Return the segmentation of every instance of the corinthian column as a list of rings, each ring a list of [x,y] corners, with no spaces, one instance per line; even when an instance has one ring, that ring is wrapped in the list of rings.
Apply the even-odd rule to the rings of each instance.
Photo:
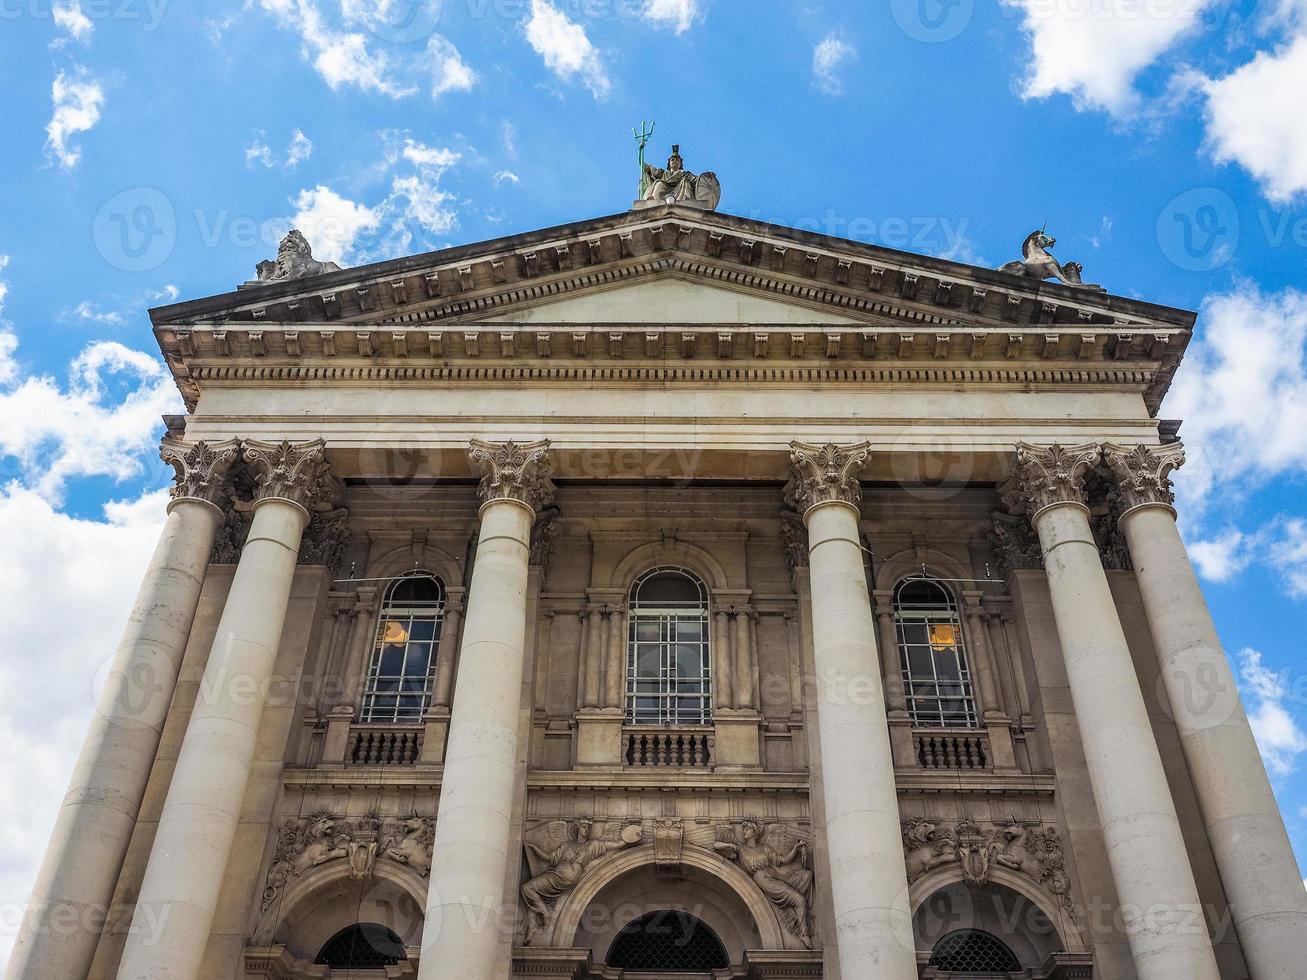
[[[266,691],[273,672],[302,535],[311,507],[332,489],[322,441],[274,444],[250,441],[244,444],[244,457],[256,481],[253,519],[223,611],[160,818],[137,903],[136,916],[162,925],[163,940],[146,929],[131,929],[119,967],[118,980],[195,980],[199,975],[254,756]]]
[[[419,973],[420,980],[496,980],[496,960],[503,928],[515,910],[504,907],[504,885],[509,864],[525,637],[530,536],[535,514],[552,493],[547,456],[548,442],[491,444],[473,440],[470,457],[484,473],[479,489],[481,526],[464,621],[464,631],[439,803]]]
[[[1241,944],[1254,980],[1292,980],[1307,971],[1307,898],[1292,849],[1238,693],[1236,682],[1177,528],[1169,474],[1185,461],[1179,444],[1160,448],[1105,446],[1105,458],[1117,478],[1122,527],[1126,535],[1170,706]]]
[[[859,539],[859,472],[868,455],[869,444],[844,447],[791,444],[793,476],[786,498],[802,514],[809,533],[809,562],[823,798],[840,971],[842,977],[912,980],[917,976],[898,804],[874,622]]]
[[[1083,489],[1083,477],[1098,464],[1100,453],[1097,445],[1036,447],[1019,445],[1014,488],[1008,499],[1023,503],[1040,538],[1057,629],[1086,762],[1134,963],[1140,980],[1218,980],[1219,975],[1183,837],[1130,653],[1090,527]]]
[[[176,470],[165,524],[110,667],[110,672],[75,768],[6,971],[6,980],[59,980],[88,974],[149,778],[191,628],[216,531],[222,523],[229,469],[239,451],[235,440],[210,444],[164,439],[160,456]]]

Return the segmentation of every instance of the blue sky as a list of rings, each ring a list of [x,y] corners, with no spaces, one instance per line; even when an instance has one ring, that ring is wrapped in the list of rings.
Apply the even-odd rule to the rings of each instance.
[[[0,956],[4,955],[91,708],[94,677],[112,648],[162,516],[158,414],[179,408],[148,331],[147,306],[225,291],[248,277],[292,222],[305,230],[319,257],[354,264],[626,209],[637,183],[631,126],[655,119],[654,160],[679,141],[691,170],[714,169],[725,187],[722,210],[994,267],[1017,256],[1023,236],[1046,220],[1061,255],[1114,292],[1203,311],[1197,337],[1162,415],[1182,419],[1191,462],[1178,478],[1184,529],[1236,668],[1298,852],[1307,864],[1307,687],[1298,653],[1307,625],[1307,294],[1307,127],[1301,122],[1301,93],[1307,90],[1307,0],[891,0],[880,4],[713,0],[269,0],[0,0],[0,81],[6,94],[0,189],[0,530],[8,547],[0,578],[11,606],[0,613],[0,783],[25,790],[0,803]]]

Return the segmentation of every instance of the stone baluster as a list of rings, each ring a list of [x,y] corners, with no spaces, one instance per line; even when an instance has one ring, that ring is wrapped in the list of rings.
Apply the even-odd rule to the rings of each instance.
[[[1059,640],[1102,833],[1137,974],[1141,980],[1218,980],[1219,975],[1177,814],[1127,642],[1092,533],[1083,488],[1084,475],[1096,466],[1101,455],[1097,445],[1036,447],[1023,444],[1018,447],[1017,465],[1007,502],[1024,507],[1040,539]]]
[[[546,442],[492,444],[473,439],[470,457],[483,474],[478,493],[482,501],[477,556],[468,592],[463,639],[439,804],[419,974],[420,980],[497,980],[499,941],[516,910],[504,905],[504,887],[510,859],[525,646],[530,537],[535,515],[552,494]]]
[[[808,532],[818,728],[835,931],[841,975],[847,978],[877,977],[886,980],[916,980],[917,971],[897,794],[878,654],[876,633],[861,550],[858,503],[862,494],[857,476],[869,453],[868,444],[844,447],[791,444],[792,477],[786,500],[802,513]]]
[[[120,963],[118,980],[194,980],[198,978],[238,823],[264,707],[264,692],[270,688],[302,536],[312,508],[335,492],[321,442],[275,444],[246,441],[243,454],[256,479],[253,519],[222,614],[166,798],[137,901],[135,916],[166,923],[166,941],[158,941],[147,928],[131,929]]]
[[[1122,509],[1120,524],[1126,536],[1170,707],[1246,961],[1255,980],[1289,980],[1307,971],[1307,900],[1297,863],[1238,692],[1237,685],[1175,522],[1170,473],[1185,461],[1181,446],[1127,448],[1108,444],[1104,456],[1117,479],[1117,502]]]
[[[7,980],[60,980],[87,976],[146,789],[198,603],[216,533],[223,521],[228,471],[239,453],[236,441],[188,444],[165,438],[161,457],[175,469],[175,481],[164,527],[122,634],[59,814],[5,973]]]

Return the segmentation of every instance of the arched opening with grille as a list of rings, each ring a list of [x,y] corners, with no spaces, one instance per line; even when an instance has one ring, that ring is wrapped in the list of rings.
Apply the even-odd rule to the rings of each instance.
[[[956,976],[972,975],[985,977],[1000,976],[1022,971],[1015,954],[998,938],[984,931],[964,929],[947,934],[936,943],[931,954],[930,965]]]
[[[730,962],[724,946],[713,930],[696,917],[679,910],[661,910],[644,916],[629,923],[618,933],[609,950],[606,960],[606,966],[626,970],[701,973],[730,967]]]
[[[337,932],[322,948],[315,960],[315,965],[323,965],[335,970],[383,970],[408,959],[401,939],[393,931],[378,923],[357,923]]]

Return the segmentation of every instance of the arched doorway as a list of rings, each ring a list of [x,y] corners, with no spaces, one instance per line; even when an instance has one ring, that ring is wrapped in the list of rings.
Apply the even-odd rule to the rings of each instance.
[[[607,967],[637,973],[657,976],[690,974],[702,975],[730,967],[730,960],[722,942],[711,928],[700,919],[682,910],[667,909],[646,914],[626,924],[615,937],[605,959]]]

